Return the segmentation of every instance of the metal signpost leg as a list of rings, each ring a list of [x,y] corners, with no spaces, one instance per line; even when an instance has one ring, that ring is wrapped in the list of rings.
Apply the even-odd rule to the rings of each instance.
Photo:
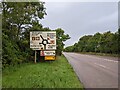
[[[36,64],[36,49],[35,51],[35,60],[34,60]]]

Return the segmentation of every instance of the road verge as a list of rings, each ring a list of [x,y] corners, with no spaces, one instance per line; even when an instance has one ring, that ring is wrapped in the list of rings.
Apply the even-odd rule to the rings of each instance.
[[[61,56],[57,56],[57,60],[56,61],[52,61],[42,62],[35,64],[33,63],[23,64],[19,66],[11,67],[9,67],[3,70],[2,85],[3,88],[81,88],[81,90],[83,89],[83,85],[81,84],[72,68],[64,56],[63,55]]]

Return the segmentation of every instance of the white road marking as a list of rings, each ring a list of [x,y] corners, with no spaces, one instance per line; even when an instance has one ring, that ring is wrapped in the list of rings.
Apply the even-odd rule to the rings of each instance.
[[[108,59],[104,59],[104,60],[114,62],[118,63],[118,61]]]
[[[110,69],[105,66],[97,63],[93,63],[96,65],[104,68],[108,69]]]
[[[84,55],[87,56],[88,56],[92,58],[99,59],[112,62],[117,63],[118,63],[118,61],[109,59],[100,58],[88,55]]]

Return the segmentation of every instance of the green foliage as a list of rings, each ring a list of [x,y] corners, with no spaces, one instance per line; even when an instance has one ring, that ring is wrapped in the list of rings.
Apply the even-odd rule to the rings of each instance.
[[[64,45],[64,41],[69,40],[67,39],[71,39],[70,38],[68,34],[64,34],[64,30],[63,30],[60,28],[59,28],[55,30],[56,32],[56,34],[57,38],[56,36],[57,40],[57,50],[56,51],[57,55],[61,55],[63,50]]]
[[[41,30],[42,26],[42,25],[38,23],[39,20],[45,17],[43,16],[46,15],[45,9],[44,6],[44,2],[2,2],[2,7],[3,5],[2,12],[2,44],[2,58],[3,68],[9,65],[22,64],[20,63],[31,61],[29,60],[33,60],[33,52],[30,48],[29,43],[30,43],[29,38],[29,31],[32,30]]]
[[[2,58],[3,62],[2,60],[3,66],[2,64],[3,68],[6,66],[10,65],[14,65],[18,63],[20,63],[25,60],[23,58],[21,55],[21,53],[19,49],[19,48],[16,43],[10,40],[9,41],[9,37],[3,33],[2,38],[3,38],[2,41],[3,39],[2,43],[3,41],[2,45],[3,43],[2,47],[3,51],[2,52]]]
[[[39,22],[37,21],[41,19],[45,17],[43,16],[46,15],[45,9],[44,7],[44,3],[42,2],[5,2],[1,3],[3,4],[3,24],[2,22],[3,26],[2,24],[3,28],[4,28],[7,30],[2,32],[4,32],[10,35],[8,36],[13,39],[20,39],[21,33],[22,32],[27,28],[30,28],[30,24],[31,25],[35,24],[32,22]]]
[[[103,34],[99,33],[94,34],[93,36],[91,35],[84,36],[79,39],[78,43],[76,43],[72,46],[67,47],[63,50],[65,51],[70,52],[95,52],[106,53],[113,54],[117,54],[119,53],[118,46],[119,46],[118,43],[119,36],[117,35],[119,35],[118,32],[114,33],[112,33],[109,31],[104,33]]]
[[[74,50],[74,46],[69,46],[65,48],[64,51],[67,52],[73,52]]]

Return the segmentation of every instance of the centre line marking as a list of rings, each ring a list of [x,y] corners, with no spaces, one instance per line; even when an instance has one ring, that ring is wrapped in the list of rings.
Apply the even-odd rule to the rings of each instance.
[[[104,68],[108,68],[105,66],[100,64],[94,63],[96,65]]]
[[[108,59],[104,59],[104,60],[114,62],[118,63],[118,61]]]
[[[85,55],[91,57],[92,58],[99,59],[112,62],[117,63],[119,62],[115,60],[114,60],[101,58],[97,57],[89,56],[91,55]]]

